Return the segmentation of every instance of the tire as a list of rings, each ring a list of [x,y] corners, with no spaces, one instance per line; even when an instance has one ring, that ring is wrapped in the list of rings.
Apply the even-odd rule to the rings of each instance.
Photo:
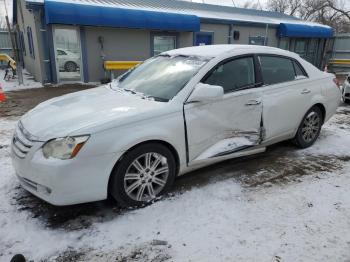
[[[175,179],[176,173],[176,161],[171,151],[165,146],[155,143],[147,143],[139,146],[126,153],[115,167],[111,175],[109,186],[109,192],[118,203],[120,205],[124,207],[135,207],[142,206],[149,203],[157,197],[162,195],[170,189]]]
[[[314,143],[317,139],[319,136],[323,123],[323,115],[319,107],[315,106],[314,106],[306,113],[299,127],[295,137],[293,141],[299,148],[305,148],[309,147],[314,144]]]
[[[344,101],[346,104],[350,104],[350,99],[345,99],[344,97]]]
[[[64,67],[66,72],[76,72],[78,67],[76,63],[71,61],[67,61],[69,62],[66,62]]]

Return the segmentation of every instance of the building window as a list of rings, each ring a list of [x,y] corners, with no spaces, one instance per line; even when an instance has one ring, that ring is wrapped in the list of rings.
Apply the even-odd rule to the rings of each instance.
[[[174,49],[176,49],[176,36],[169,36],[171,35],[165,36],[160,35],[157,35],[153,36],[153,56],[158,55],[163,52]]]
[[[294,52],[298,54],[303,58],[307,57],[306,56],[307,41],[303,39],[297,39],[295,43],[295,47]]]
[[[264,36],[255,36],[253,37],[249,37],[249,44],[252,45],[261,45],[263,46],[268,44],[268,38]]]
[[[22,51],[23,55],[27,56],[26,55],[26,48],[25,46],[24,35],[22,31],[20,33],[19,39],[20,37],[19,41],[20,39],[19,43],[20,41],[20,47]]]
[[[287,38],[281,38],[279,42],[279,47],[280,49],[289,50],[289,39]]]
[[[317,40],[315,39],[310,39],[308,45],[306,59],[308,61],[311,63],[314,63],[315,61],[317,50]]]
[[[31,27],[28,26],[27,29],[27,33],[28,43],[29,53],[31,57],[35,59],[35,56],[34,47],[32,33]]]

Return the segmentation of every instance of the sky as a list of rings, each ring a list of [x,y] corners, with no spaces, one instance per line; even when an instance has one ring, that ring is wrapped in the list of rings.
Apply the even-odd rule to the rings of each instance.
[[[5,6],[4,2],[5,2],[4,0],[0,0],[0,17],[1,17],[0,19],[4,17],[5,15],[5,10],[4,6]],[[9,17],[12,18],[12,0],[6,0],[7,5],[9,14]]]

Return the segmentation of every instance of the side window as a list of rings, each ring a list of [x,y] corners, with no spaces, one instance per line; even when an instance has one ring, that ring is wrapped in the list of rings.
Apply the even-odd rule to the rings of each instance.
[[[268,38],[264,36],[250,36],[249,39],[249,45],[260,45],[264,46],[268,44]]]
[[[254,85],[255,81],[254,61],[253,57],[245,57],[243,58],[238,58],[225,63],[218,66],[203,82],[207,84],[214,85],[218,85],[223,87],[225,93],[226,93]]]
[[[296,80],[294,68],[292,60],[286,58],[271,56],[260,56],[261,70],[264,83],[268,85],[286,82]]]
[[[307,76],[304,71],[299,64],[294,61],[293,60],[293,64],[295,69],[295,73],[296,79],[302,79],[307,77]]]
[[[57,49],[57,55],[67,55],[64,51]]]

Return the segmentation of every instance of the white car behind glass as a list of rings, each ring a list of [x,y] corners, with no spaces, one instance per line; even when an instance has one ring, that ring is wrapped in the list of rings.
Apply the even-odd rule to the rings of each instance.
[[[293,53],[275,48],[259,46],[216,45],[185,48],[166,52],[147,60],[108,85],[55,98],[42,103],[22,117],[17,126],[12,143],[12,157],[17,176],[23,187],[37,196],[54,205],[67,205],[106,199],[110,194],[123,206],[137,206],[148,202],[167,191],[173,183],[176,176],[227,159],[263,152],[268,145],[291,139],[302,149],[311,146],[319,135],[323,123],[335,113],[341,98],[341,93],[334,81],[334,76],[319,70]]]
[[[80,56],[68,50],[64,49],[57,48],[56,50],[57,56],[57,61],[59,65],[59,70],[62,71],[71,72],[75,72],[79,69],[80,65]]]

